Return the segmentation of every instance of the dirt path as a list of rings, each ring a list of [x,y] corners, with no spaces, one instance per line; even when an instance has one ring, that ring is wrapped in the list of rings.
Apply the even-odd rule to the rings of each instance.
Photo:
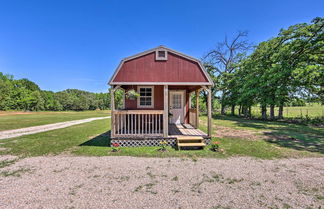
[[[145,158],[123,157],[100,157],[46,156],[42,157],[26,158],[0,169],[0,208],[121,208],[216,208],[319,208],[324,205],[324,158],[281,159],[277,160],[264,160],[242,157],[223,159],[201,159],[197,160],[176,158]]]
[[[59,129],[75,125],[93,121],[95,120],[106,119],[111,117],[109,116],[105,117],[100,117],[90,118],[79,120],[69,121],[56,123],[44,125],[30,127],[18,129],[2,131],[0,131],[0,139],[3,139],[16,137],[24,135],[28,135],[38,133],[52,130]]]

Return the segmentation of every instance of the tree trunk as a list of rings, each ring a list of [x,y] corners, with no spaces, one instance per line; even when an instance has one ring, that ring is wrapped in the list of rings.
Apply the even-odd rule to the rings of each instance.
[[[241,116],[242,110],[242,105],[240,105],[239,108],[239,116]]]
[[[248,113],[250,119],[252,115],[251,112],[251,106],[248,107]]]
[[[243,111],[244,117],[246,117],[247,119],[248,115],[248,107],[247,106],[243,106]]]
[[[235,105],[233,104],[231,108],[231,115],[235,115]]]
[[[225,113],[225,107],[226,107],[224,103],[225,103],[224,94],[225,96],[225,92],[223,89],[221,99],[221,115],[225,115],[226,111]]]
[[[222,102],[221,107],[221,115],[225,115],[225,106]]]
[[[278,114],[278,119],[283,119],[283,107],[282,103],[279,107]]]
[[[275,105],[270,105],[270,120],[274,120],[275,119],[274,112]]]
[[[267,110],[266,105],[262,105],[261,108],[262,115],[262,119],[265,120],[267,119]]]

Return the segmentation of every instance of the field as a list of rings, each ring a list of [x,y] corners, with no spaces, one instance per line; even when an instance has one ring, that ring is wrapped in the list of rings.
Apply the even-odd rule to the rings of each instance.
[[[82,119],[96,117],[100,117],[107,116],[111,111],[89,111],[77,112],[73,111],[59,112],[52,112],[48,111],[44,112],[28,112],[6,111],[0,111],[0,131],[27,127],[54,123]]]
[[[96,156],[119,155],[153,157],[188,157],[192,158],[203,157],[219,157],[221,158],[233,156],[251,156],[265,159],[293,157],[310,157],[323,156],[324,152],[324,128],[293,124],[282,122],[267,122],[255,120],[248,120],[235,117],[223,116],[215,116],[213,119],[213,140],[221,141],[220,148],[224,150],[223,152],[211,152],[208,147],[203,150],[191,150],[177,151],[172,148],[168,148],[168,152],[158,152],[156,147],[122,148],[120,152],[116,153],[112,153],[109,144],[110,119],[100,120],[51,131],[9,139],[1,140],[0,148],[0,154],[7,154],[25,157],[30,156],[55,155],[66,153],[77,155]],[[13,118],[18,118],[25,117],[25,123],[19,122],[19,126],[26,126],[31,124],[26,123],[28,116],[33,116],[33,123],[38,122],[36,118],[44,119],[41,123],[50,122],[49,117],[57,122],[64,120],[78,119],[88,117],[102,116],[109,113],[106,111],[96,111],[98,112],[62,113],[41,113],[33,115],[22,115],[0,116],[10,118],[11,123],[15,123]],[[206,131],[206,117],[201,116],[201,129]],[[9,128],[8,123],[0,123],[0,129]]]
[[[320,117],[324,117],[324,106],[318,103],[310,103],[305,106],[297,107],[284,107],[283,116],[285,118],[298,118],[307,117],[311,118]],[[261,114],[260,107],[256,106],[253,106],[251,112],[253,117],[261,117]],[[279,114],[278,113],[278,107],[276,107],[275,110],[275,115]],[[271,108],[267,108],[267,113],[269,116],[270,109]],[[230,109],[227,109],[226,113],[230,114]],[[238,113],[238,106],[235,111],[237,115]],[[218,113],[221,110],[217,110]]]

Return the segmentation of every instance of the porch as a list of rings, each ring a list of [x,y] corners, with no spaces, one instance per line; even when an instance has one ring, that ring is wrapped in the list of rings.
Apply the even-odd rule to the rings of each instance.
[[[115,135],[110,142],[117,143],[121,146],[133,147],[142,146],[160,146],[160,143],[163,139],[169,146],[176,147],[180,150],[183,147],[203,147],[210,144],[211,138],[204,132],[196,128],[190,124],[168,124],[168,133],[167,137],[164,137],[163,132],[163,114],[160,113],[160,111],[151,111],[151,114],[143,113],[143,111],[134,110],[130,111],[120,111],[115,112],[115,119],[117,120],[116,124]]]
[[[170,86],[166,85],[144,86],[131,86],[115,86],[113,90],[111,99],[112,103],[111,134],[112,140],[116,139],[120,142],[123,140],[154,140],[158,141],[165,140],[175,140],[179,146],[179,140],[190,141],[188,140],[200,141],[202,146],[205,139],[211,139],[211,102],[210,88],[208,87],[196,85],[190,86]],[[149,108],[144,108],[139,105],[142,97],[127,101],[124,95],[123,108],[121,109],[115,109],[114,99],[114,92],[118,89],[122,89],[125,94],[128,90],[132,90],[137,87],[138,92],[142,92],[143,87],[145,91],[145,98],[150,97],[149,104],[153,106]],[[199,97],[202,90],[207,91],[208,99],[208,119],[207,134],[198,129],[199,125]],[[148,95],[147,89],[151,88]],[[195,95],[195,100],[190,96]],[[150,144],[156,144],[155,142]]]
[[[163,121],[163,110],[145,110],[147,111],[139,110],[115,110],[114,113],[114,124],[113,122],[115,132],[114,136],[117,138],[126,137],[139,137],[150,138],[155,137],[160,138],[174,138],[178,136],[198,136],[207,137],[208,135],[202,131],[197,128],[196,120],[191,120],[191,125],[190,123],[184,124],[168,124],[168,136],[164,137],[163,132],[164,132]],[[191,113],[191,117],[196,118],[194,114],[195,113]],[[197,112],[193,108],[191,112]]]

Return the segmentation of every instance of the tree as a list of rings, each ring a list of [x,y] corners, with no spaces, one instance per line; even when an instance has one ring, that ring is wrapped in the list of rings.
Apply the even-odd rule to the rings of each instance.
[[[248,51],[252,48],[252,45],[246,40],[247,32],[238,32],[234,38],[230,42],[226,36],[224,41],[217,44],[216,49],[210,50],[204,58],[205,62],[209,63],[210,65],[214,66],[214,70],[211,73],[216,77],[219,84],[218,88],[221,94],[221,114],[225,114],[226,98],[231,94],[228,82],[231,76],[230,74],[233,74],[238,67],[239,64],[246,55]]]
[[[39,90],[31,92],[30,97],[31,97],[30,101],[30,105],[29,110],[35,111],[44,110],[44,99],[43,99],[41,94]]]
[[[13,76],[8,75],[4,75],[4,74],[0,72],[0,110],[8,110],[12,107],[14,102],[11,97],[12,92],[14,87],[13,84]]]
[[[245,72],[253,75],[250,79],[258,79],[254,88],[258,91],[256,95],[261,105],[262,118],[266,120],[266,107],[270,105],[270,119],[274,119],[274,110],[275,106],[279,106],[278,118],[282,118],[283,108],[284,104],[297,97],[303,97],[303,94],[316,94],[320,97],[320,90],[323,85],[323,53],[324,27],[323,18],[315,18],[310,25],[305,23],[291,26],[285,30],[281,30],[278,36],[267,41],[260,43],[254,52],[249,56],[250,64],[245,66],[250,70]]]

